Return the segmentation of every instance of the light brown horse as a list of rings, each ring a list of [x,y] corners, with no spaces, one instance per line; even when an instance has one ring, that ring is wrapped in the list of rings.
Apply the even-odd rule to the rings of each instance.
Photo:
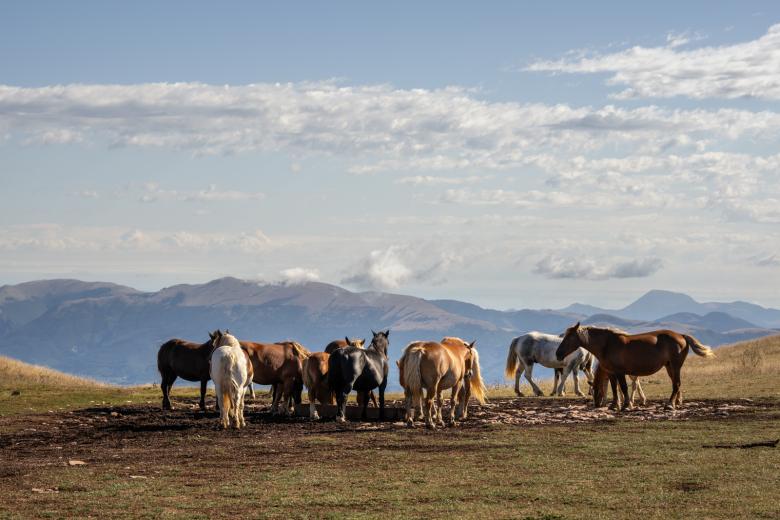
[[[581,346],[589,351],[598,359],[600,367],[607,372],[615,375],[624,397],[622,409],[630,409],[632,405],[629,398],[625,376],[650,376],[665,367],[672,382],[672,393],[666,408],[673,408],[682,404],[681,381],[681,370],[689,350],[702,357],[714,357],[712,350],[691,336],[677,333],[670,330],[659,330],[633,335],[617,330],[590,326],[582,327],[579,322],[567,329],[555,356],[560,360]]]
[[[425,404],[424,408],[426,425],[430,428],[435,428],[433,415],[435,411],[437,425],[443,425],[441,392],[447,389],[451,389],[449,422],[454,426],[456,415],[462,419],[466,418],[469,398],[473,395],[480,403],[484,403],[486,390],[481,377],[478,352],[474,347],[475,342],[467,343],[460,338],[446,337],[440,342],[412,342],[405,348],[399,364],[403,369],[402,385],[404,388],[406,400],[406,421],[408,425],[413,426],[413,407],[423,396],[425,389]],[[438,407],[434,408],[434,396]]]
[[[303,382],[307,389],[310,406],[310,419],[318,421],[319,417],[316,406],[316,400],[322,404],[336,405],[335,393],[329,387],[327,376],[328,368],[328,360],[332,352],[350,345],[360,348],[364,347],[365,339],[353,339],[345,338],[330,342],[326,347],[324,352],[312,353],[303,363]],[[358,402],[362,405],[360,394],[358,394]],[[372,391],[371,393],[376,406],[376,399]]]
[[[291,341],[287,341],[275,343],[263,343],[240,341],[242,348],[246,350],[253,366],[253,381],[258,384],[276,386],[273,394],[272,413],[292,414],[293,402],[299,402],[303,381],[303,362],[309,357],[310,353],[307,349],[298,343]],[[280,412],[279,403],[284,399],[284,407]]]

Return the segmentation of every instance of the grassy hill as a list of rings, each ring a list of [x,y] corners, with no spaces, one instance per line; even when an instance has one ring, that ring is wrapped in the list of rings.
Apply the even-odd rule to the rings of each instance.
[[[129,401],[159,399],[159,389],[150,386],[126,388],[101,383],[94,380],[78,377],[44,367],[33,365],[6,357],[0,355],[0,416],[24,413],[55,411],[88,406],[95,403],[121,403]]]

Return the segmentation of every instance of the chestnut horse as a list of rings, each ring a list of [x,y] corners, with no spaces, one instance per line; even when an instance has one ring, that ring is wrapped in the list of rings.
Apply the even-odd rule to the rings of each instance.
[[[161,345],[158,351],[157,360],[158,369],[161,375],[161,387],[163,395],[162,408],[166,410],[173,410],[170,400],[170,391],[175,380],[179,377],[188,381],[200,382],[200,399],[199,404],[200,410],[205,411],[205,397],[208,383],[210,379],[209,368],[209,360],[214,349],[218,331],[208,333],[210,338],[206,343],[199,344],[176,338],[170,340]]]
[[[628,393],[625,375],[646,376],[653,374],[665,367],[672,382],[672,392],[667,407],[672,409],[682,404],[681,381],[681,370],[689,350],[702,357],[714,357],[712,350],[691,336],[677,333],[670,330],[659,330],[633,335],[612,329],[589,326],[583,328],[579,322],[568,328],[561,343],[556,352],[557,359],[561,360],[581,346],[591,352],[598,360],[601,367],[608,372],[615,375],[624,397],[623,410],[632,408]]]
[[[254,374],[252,381],[262,385],[273,385],[272,413],[292,414],[293,402],[300,403],[303,384],[303,363],[310,355],[309,351],[297,342],[287,341],[275,343],[262,343],[241,341],[241,347],[246,350],[253,366]],[[279,404],[284,399],[284,407],[280,413]]]
[[[451,389],[449,422],[454,425],[456,414],[464,420],[467,416],[468,399],[473,395],[480,403],[484,403],[486,390],[481,377],[478,352],[474,347],[475,342],[467,343],[460,338],[446,337],[440,342],[425,341],[412,342],[405,348],[399,364],[403,369],[402,384],[405,392],[406,410],[405,419],[408,425],[413,426],[413,407],[421,398],[425,389],[425,404],[424,408],[426,425],[430,428],[435,428],[433,416],[435,411],[438,425],[443,425],[441,394],[443,390]],[[434,396],[438,406],[434,410]]]
[[[594,406],[597,408],[604,406],[607,389],[607,381],[611,385],[613,400],[608,408],[618,410],[621,405],[621,395],[618,391],[618,376],[610,373],[597,363],[594,372],[594,377],[592,385],[592,390],[594,402]],[[628,398],[629,408],[633,407],[634,403],[634,396],[638,391],[643,407],[646,403],[646,397],[642,389],[638,376],[628,376],[632,382],[630,394]]]
[[[365,339],[352,339],[346,338],[342,340],[334,340],[327,345],[324,352],[312,353],[303,363],[303,382],[307,389],[310,406],[310,420],[319,420],[315,401],[331,405],[336,404],[335,393],[330,389],[327,379],[329,355],[336,350],[351,346],[363,348]],[[376,407],[376,399],[372,390],[370,394]],[[362,404],[359,396],[358,404]]]

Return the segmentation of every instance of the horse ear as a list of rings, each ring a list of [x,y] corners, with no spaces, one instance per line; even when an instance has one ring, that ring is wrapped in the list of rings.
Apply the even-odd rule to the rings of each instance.
[[[215,340],[216,335],[212,332],[208,332],[209,337],[213,340],[214,338]]]
[[[580,321],[579,321],[575,324],[574,328],[576,329],[579,329],[580,327]]]
[[[466,346],[470,349],[472,349],[476,343],[476,339],[470,343]]]
[[[372,335],[375,336],[378,334],[372,329],[371,328]]]
[[[229,329],[226,329],[225,334],[230,334],[230,333]]]
[[[390,331],[388,328],[384,333],[385,337],[389,337]]]
[[[345,335],[345,340],[348,346],[352,344],[352,343],[347,335],[346,337]]]

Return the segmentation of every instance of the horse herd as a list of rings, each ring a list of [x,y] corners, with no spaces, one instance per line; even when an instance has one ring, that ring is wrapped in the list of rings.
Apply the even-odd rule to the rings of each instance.
[[[350,392],[356,391],[362,419],[366,420],[369,401],[378,407],[380,420],[385,419],[385,391],[388,381],[389,330],[374,332],[368,347],[362,339],[341,339],[330,342],[322,352],[311,353],[297,342],[260,343],[238,340],[227,331],[215,330],[204,344],[173,338],[159,347],[157,362],[162,379],[163,409],[171,409],[170,390],[176,378],[200,382],[200,408],[205,411],[205,397],[208,381],[213,379],[222,428],[244,426],[243,408],[246,390],[254,397],[252,382],[272,387],[272,414],[293,414],[294,404],[300,404],[304,384],[308,391],[311,419],[319,419],[316,403],[336,405],[336,422],[346,422],[346,403]],[[531,376],[536,363],[555,369],[554,395],[564,395],[565,380],[571,373],[576,394],[583,397],[577,372],[585,373],[596,408],[604,405],[609,382],[612,390],[612,409],[629,409],[633,407],[633,395],[638,391],[644,404],[645,398],[637,377],[652,375],[665,367],[672,383],[672,392],[667,407],[673,408],[682,404],[680,372],[689,350],[700,356],[713,357],[712,350],[691,336],[668,330],[660,330],[632,335],[618,329],[583,326],[579,322],[558,336],[533,331],[515,338],[509,346],[505,374],[515,378],[515,392],[521,396],[520,379],[524,374],[536,396],[543,393]],[[415,341],[406,346],[397,364],[401,386],[404,390],[405,422],[412,427],[421,416],[429,428],[444,426],[442,392],[450,390],[449,424],[453,425],[467,417],[469,400],[473,397],[480,403],[485,403],[486,390],[481,374],[478,352],[474,344],[455,337],[446,337],[439,341]],[[633,387],[629,396],[626,377],[632,379]]]

